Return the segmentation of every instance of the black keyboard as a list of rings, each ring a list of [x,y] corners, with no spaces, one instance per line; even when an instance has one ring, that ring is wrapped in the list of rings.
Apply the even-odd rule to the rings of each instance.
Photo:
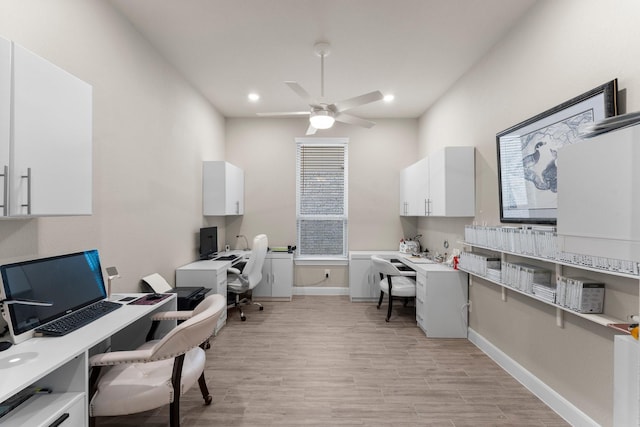
[[[74,331],[113,311],[123,306],[118,303],[106,300],[102,300],[54,321],[50,322],[35,329],[36,334],[40,334],[46,336],[62,336]]]
[[[237,255],[225,255],[227,256],[222,256],[215,258],[215,260],[224,261],[230,261],[228,260],[234,261],[241,257]]]

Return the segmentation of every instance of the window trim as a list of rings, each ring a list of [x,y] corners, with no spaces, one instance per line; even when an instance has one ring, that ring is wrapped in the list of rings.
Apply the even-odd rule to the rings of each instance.
[[[296,148],[296,240],[297,246],[296,255],[296,259],[303,260],[345,260],[348,256],[348,145],[349,139],[342,137],[334,137],[332,138],[295,138]],[[322,220],[334,220],[339,219],[343,221],[343,255],[302,255],[300,252],[301,248],[300,244],[299,223],[301,219],[313,220],[316,215],[309,215],[301,216],[300,213],[300,169],[298,149],[302,146],[344,146],[344,214],[336,216],[322,216]]]

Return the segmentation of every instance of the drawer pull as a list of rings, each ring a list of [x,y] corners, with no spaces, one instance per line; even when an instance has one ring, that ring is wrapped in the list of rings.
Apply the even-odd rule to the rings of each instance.
[[[60,417],[56,419],[53,423],[48,426],[50,427],[57,427],[59,426],[70,417],[69,413],[63,413]]]

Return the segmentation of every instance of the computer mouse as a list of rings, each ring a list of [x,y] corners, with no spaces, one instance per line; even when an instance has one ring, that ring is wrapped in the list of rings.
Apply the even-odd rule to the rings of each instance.
[[[151,294],[147,296],[148,301],[149,300],[157,300],[162,298],[164,296],[161,294]]]
[[[0,342],[0,351],[3,351],[8,349],[14,344],[12,343],[7,341],[4,341]]]

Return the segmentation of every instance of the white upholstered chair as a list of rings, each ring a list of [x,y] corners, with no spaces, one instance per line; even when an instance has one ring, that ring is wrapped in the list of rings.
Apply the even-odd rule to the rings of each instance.
[[[212,401],[207,388],[204,376],[206,356],[202,346],[213,334],[219,318],[226,306],[226,297],[216,294],[205,298],[193,311],[161,312],[151,318],[155,320],[185,320],[161,339],[147,342],[136,350],[110,352],[91,356],[89,363],[91,368],[89,413],[91,426],[95,426],[95,417],[125,415],[146,411],[170,404],[170,427],[178,427],[180,423],[179,398],[198,381],[206,405]],[[109,367],[102,372],[103,367]]]
[[[245,265],[241,271],[234,267],[227,269],[227,289],[229,296],[229,308],[236,308],[239,310],[242,322],[246,320],[242,307],[243,305],[252,304],[259,306],[260,311],[264,309],[260,303],[252,301],[252,291],[262,279],[262,270],[268,247],[268,240],[266,234],[259,234],[254,237],[251,254]]]
[[[380,280],[379,285],[381,290],[377,308],[379,309],[383,301],[384,293],[388,294],[389,298],[387,315],[385,320],[389,322],[392,310],[392,303],[394,298],[401,298],[405,300],[405,306],[408,299],[416,297],[416,290],[415,271],[402,271],[390,261],[376,256],[371,257],[374,272],[380,273]]]

